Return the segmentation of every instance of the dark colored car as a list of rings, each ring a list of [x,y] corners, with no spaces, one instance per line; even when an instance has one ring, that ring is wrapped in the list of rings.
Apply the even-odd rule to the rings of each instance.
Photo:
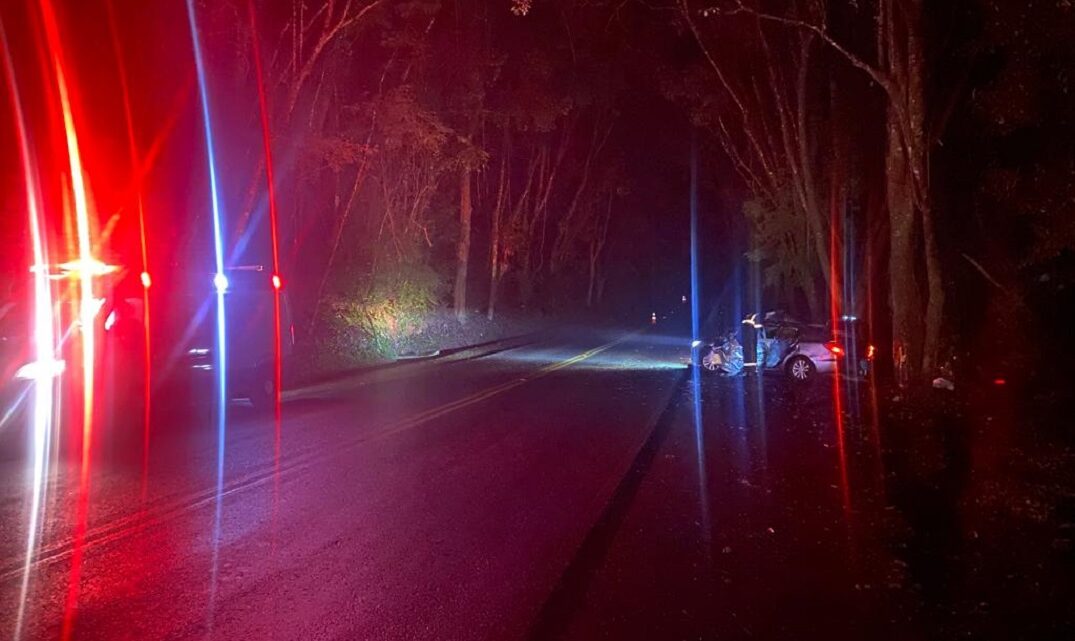
[[[104,368],[106,372],[148,372],[151,377],[153,402],[168,404],[216,397],[223,354],[227,399],[246,398],[256,407],[270,407],[276,396],[276,342],[280,344],[281,368],[286,367],[294,348],[293,314],[288,294],[279,288],[280,281],[260,266],[226,270],[223,279],[211,276],[164,284],[153,283],[149,308],[150,368],[145,369],[145,312],[141,288],[119,288],[110,305],[109,317],[106,321],[106,335],[110,344],[107,352],[113,361]],[[142,393],[129,384],[125,390],[123,378],[144,382],[144,377],[126,376],[113,381],[119,395]],[[219,338],[222,328],[224,337],[222,353]]]

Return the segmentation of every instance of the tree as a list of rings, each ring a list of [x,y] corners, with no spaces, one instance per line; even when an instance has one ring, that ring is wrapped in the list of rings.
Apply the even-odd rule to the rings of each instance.
[[[472,208],[471,189],[471,168],[464,163],[460,171],[459,236],[457,243],[457,267],[454,285],[454,299],[453,304],[456,315],[460,321],[464,321],[466,317],[466,292],[470,250]]]
[[[490,101],[491,123],[503,132],[499,153],[502,162],[498,174],[497,199],[491,216],[492,226],[496,227],[494,250],[490,252],[490,270],[491,274],[489,310],[493,310],[502,291],[505,277],[511,274],[519,302],[524,306],[529,303],[545,262],[544,231],[549,226],[550,204],[562,182],[564,167],[574,143],[579,111],[571,97],[557,87],[555,62],[546,52],[527,52],[522,58],[505,63],[506,69]]]
[[[580,204],[587,194],[594,165],[606,144],[614,126],[614,115],[599,112],[595,117],[590,141],[587,147],[576,187],[570,202],[563,214],[558,225],[557,235],[551,250],[550,269],[552,273],[556,273],[564,263],[581,228],[585,226],[586,220],[578,221]]]
[[[886,100],[886,141],[885,172],[889,235],[889,281],[894,358],[904,380],[929,371],[937,364],[941,347],[945,292],[930,189],[930,150],[939,136],[931,124],[943,129],[946,118],[931,119],[926,86],[925,8],[922,0],[876,0],[873,16],[850,9],[857,26],[872,28],[875,50],[872,62],[835,38],[827,24],[835,10],[819,1],[812,12],[793,4],[781,12],[770,12],[738,0],[728,5],[712,6],[702,11],[702,15],[719,16],[751,15],[761,21],[788,27],[798,34],[811,35],[878,85]],[[921,266],[926,275],[926,304],[923,312],[921,290],[915,275]]]
[[[312,117],[320,102],[325,100],[325,71],[332,62],[326,60],[332,53],[347,54],[347,48],[336,48],[340,41],[354,33],[355,28],[380,7],[384,0],[371,0],[364,2],[353,0],[327,0],[317,9],[310,9],[300,0],[292,0],[290,19],[284,27],[277,45],[268,58],[267,77],[265,90],[269,93],[276,141],[290,141],[292,145],[301,144],[313,121]],[[237,226],[237,235],[241,236],[254,209],[254,204],[261,188],[265,170],[265,156],[259,155],[240,211],[242,218]],[[240,26],[237,51],[240,75],[245,70],[251,46],[259,46],[260,37],[253,30],[259,28],[254,21],[235,20],[235,24]],[[277,156],[290,157],[296,150],[293,146]],[[247,13],[236,7],[235,14],[240,15]],[[360,172],[359,182],[364,179],[364,173]],[[312,85],[313,96],[307,95]],[[245,34],[241,29],[248,28],[250,32]],[[292,217],[299,214],[292,208]],[[317,83],[312,82],[315,77],[321,78]]]
[[[747,213],[759,235],[774,233],[774,216],[790,215],[802,223],[777,223],[794,233],[762,238],[754,249],[754,257],[772,264],[768,272],[770,285],[789,284],[803,292],[812,316],[820,318],[823,307],[817,293],[817,280],[831,286],[828,250],[829,224],[819,189],[832,162],[821,162],[828,137],[816,89],[809,81],[827,72],[824,58],[815,54],[815,34],[802,32],[789,39],[785,33],[770,34],[768,26],[755,16],[693,9],[687,0],[681,0],[678,7],[689,31],[703,55],[709,73],[692,72],[666,89],[673,97],[686,102],[692,109],[693,121],[714,136],[757,201]]]
[[[486,312],[488,320],[494,320],[501,273],[503,269],[501,244],[502,222],[508,198],[510,144],[511,134],[510,130],[506,125],[503,129],[503,142],[500,148],[500,154],[495,203],[491,211],[490,222],[489,272],[490,276]]]
[[[599,180],[599,186],[594,191],[586,208],[587,212],[580,236],[585,245],[588,270],[586,306],[591,309],[595,303],[600,303],[603,292],[602,258],[608,241],[610,225],[614,216],[614,206],[617,200],[629,195],[629,189],[625,171],[622,165],[616,164],[606,167]]]
[[[466,313],[473,207],[473,186],[475,174],[483,168],[489,156],[474,140],[484,128],[486,118],[485,97],[500,75],[502,65],[492,51],[489,8],[483,3],[475,3],[459,0],[453,6],[452,28],[446,32],[438,47],[452,63],[440,72],[438,86],[447,106],[447,118],[461,134],[464,153],[460,155],[459,196],[459,231],[456,243],[456,272],[454,282],[453,308],[458,319],[464,322]]]

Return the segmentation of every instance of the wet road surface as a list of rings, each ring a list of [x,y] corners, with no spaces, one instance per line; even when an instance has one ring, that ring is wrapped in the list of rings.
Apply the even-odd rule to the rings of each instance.
[[[23,446],[15,433],[4,434],[0,544],[0,632],[12,638],[21,611],[23,639],[458,639],[937,638],[938,617],[952,598],[979,600],[966,575],[953,587],[951,563],[977,526],[958,514],[958,499],[970,492],[967,462],[940,454],[938,482],[917,488],[913,469],[893,480],[893,469],[911,464],[891,450],[868,387],[824,378],[808,388],[791,387],[778,377],[723,379],[693,375],[686,367],[685,338],[659,327],[645,332],[579,331],[445,360],[411,364],[290,392],[278,422],[233,403],[221,450],[215,423],[200,419],[154,428],[147,448],[141,433],[101,435],[87,471],[75,461],[54,464],[37,555],[26,566],[27,486]],[[1011,638],[1062,638],[1070,623],[1053,605],[1071,593],[1059,574],[1044,571],[1006,586],[1020,598],[1042,597],[1037,618],[1029,625],[1014,618]],[[989,622],[1021,604],[983,603],[981,620]]]

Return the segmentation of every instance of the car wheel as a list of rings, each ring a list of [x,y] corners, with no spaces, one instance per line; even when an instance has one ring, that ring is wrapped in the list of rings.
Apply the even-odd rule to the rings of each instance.
[[[810,359],[802,355],[798,355],[791,358],[785,366],[785,372],[790,379],[797,382],[804,383],[812,379],[816,371],[814,364]]]
[[[870,371],[869,362],[866,360],[860,360],[859,366],[858,370],[859,378],[863,380],[869,380],[870,376]]]
[[[714,352],[711,348],[702,358],[701,363],[702,367],[707,371],[714,372],[718,369],[718,360]]]
[[[268,411],[274,408],[276,400],[277,394],[274,372],[271,368],[263,368],[258,374],[252,384],[252,388],[249,392],[251,404],[259,411]]]

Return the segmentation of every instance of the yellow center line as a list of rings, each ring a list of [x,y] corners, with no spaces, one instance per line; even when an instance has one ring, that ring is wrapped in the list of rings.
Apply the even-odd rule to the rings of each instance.
[[[476,404],[515,388],[544,377],[555,372],[588,359],[607,350],[624,341],[635,333],[628,333],[614,340],[565,360],[550,364],[540,368],[534,372],[501,384],[471,394],[463,398],[420,413],[402,420],[383,431],[363,441],[394,435],[456,411]]]

